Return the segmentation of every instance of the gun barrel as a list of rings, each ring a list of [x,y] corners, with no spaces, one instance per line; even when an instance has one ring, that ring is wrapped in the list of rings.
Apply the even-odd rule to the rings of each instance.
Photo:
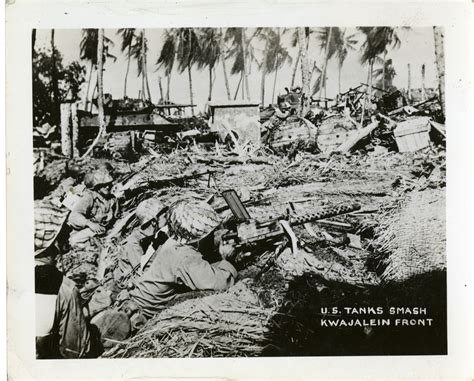
[[[299,225],[311,222],[318,220],[332,217],[343,214],[349,213],[360,209],[362,207],[358,204],[353,204],[349,205],[343,205],[324,209],[316,213],[312,213],[299,216],[294,216],[290,217],[290,225]]]

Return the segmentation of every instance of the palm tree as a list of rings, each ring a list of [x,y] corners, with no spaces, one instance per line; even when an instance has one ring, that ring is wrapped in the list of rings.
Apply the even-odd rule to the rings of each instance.
[[[276,83],[277,79],[278,70],[286,64],[284,63],[292,63],[292,59],[288,51],[282,44],[281,40],[282,34],[280,29],[278,27],[277,32],[273,32],[270,41],[266,54],[268,54],[267,60],[267,64],[268,72],[275,72],[273,87],[272,96],[272,103],[274,103]]]
[[[338,93],[341,93],[341,78],[342,68],[346,58],[349,52],[355,50],[355,45],[357,44],[357,40],[355,38],[355,34],[353,34],[346,36],[346,29],[334,28],[334,34],[335,54],[337,58],[338,62]]]
[[[147,52],[148,48],[147,41],[145,34],[145,29],[142,29],[139,34],[135,38],[135,44],[131,48],[131,54],[133,58],[137,60],[137,74],[142,80],[142,89],[141,94],[145,99],[145,91],[146,89],[147,98],[151,103],[151,94],[149,86],[147,64]]]
[[[299,48],[298,51],[295,63],[293,69],[291,83],[291,87],[294,87],[296,77],[296,73],[300,62],[301,54],[300,55],[301,51]],[[309,46],[310,36],[314,31],[310,28],[305,26],[304,30],[306,38],[306,49],[307,55],[308,57]],[[296,28],[293,33],[291,39],[291,46],[294,47],[298,46],[298,39],[299,41],[298,33],[298,29]]]
[[[251,36],[247,39],[245,28],[227,28],[224,38],[226,42],[231,42],[231,46],[225,58],[233,57],[234,61],[231,70],[231,75],[240,74],[241,77],[234,98],[235,99],[239,89],[240,84],[242,84],[242,98],[246,97],[248,101],[250,98],[250,93],[248,83],[248,72],[252,62],[256,60],[254,49],[251,43],[254,38],[257,37],[260,32],[261,28],[257,28]]]
[[[170,88],[171,76],[174,65],[176,58],[176,48],[175,35],[172,31],[174,30],[164,30],[164,43],[157,61],[156,64],[158,69],[163,68],[167,79],[166,101],[170,101]]]
[[[301,116],[305,116],[309,110],[309,100],[310,88],[309,67],[307,53],[307,36],[305,32],[305,28],[297,27],[298,35],[298,42],[300,53],[301,68],[302,74],[302,82],[303,102],[303,106],[301,110]]]
[[[194,28],[173,28],[165,31],[165,41],[159,58],[157,62],[159,67],[164,66],[166,70],[170,73],[176,59],[178,66],[178,70],[181,74],[187,69],[188,74],[190,97],[190,102],[193,106],[193,93],[191,67],[198,61],[200,53],[200,49],[198,37]],[[194,116],[194,108],[192,107],[192,113]]]
[[[91,83],[92,73],[98,62],[97,57],[98,47],[99,33],[98,29],[83,29],[82,32],[83,37],[80,43],[80,59],[90,61],[90,66],[88,83],[86,92],[85,103],[85,109],[87,109],[89,92]],[[109,49],[114,45],[113,41],[108,38],[104,34],[103,43],[104,45],[102,49],[103,55],[102,60],[104,64],[107,58],[112,58],[115,62],[116,57],[109,53]]]
[[[221,56],[222,40],[221,30],[214,28],[201,28],[196,30],[199,39],[200,53],[196,60],[198,69],[202,69],[207,66],[209,70],[209,87],[208,100],[210,101],[212,97],[213,79],[213,74],[216,66]]]
[[[383,67],[377,69],[373,71],[373,74],[376,79],[378,79],[377,87],[382,88],[382,90],[391,90],[393,87],[393,80],[397,73],[394,68],[392,63],[392,59],[386,59],[384,63],[383,62]]]
[[[327,94],[326,87],[326,81],[327,69],[328,63],[330,59],[334,54],[336,50],[335,45],[334,37],[333,36],[337,33],[333,33],[333,27],[326,27],[324,28],[320,28],[317,35],[320,42],[320,48],[324,48],[324,52],[325,58],[324,64],[321,75],[321,81],[319,97],[321,98],[324,89],[324,98]]]
[[[129,71],[130,67],[132,46],[134,45],[135,33],[135,28],[121,28],[123,29],[118,29],[117,34],[121,35],[122,39],[121,48],[122,53],[127,51],[127,66],[125,75],[124,86],[124,98],[126,97],[127,91],[127,84]]]
[[[96,137],[93,142],[89,147],[82,157],[83,158],[88,156],[92,151],[94,147],[102,136],[105,134],[106,128],[105,117],[103,103],[103,76],[104,62],[106,53],[104,51],[104,42],[105,38],[103,29],[99,29],[97,35],[97,51],[96,58],[98,58],[97,62],[98,78],[97,86],[98,88],[98,107],[99,127],[99,131]]]
[[[436,62],[437,66],[438,79],[439,97],[440,103],[442,110],[444,116],[445,114],[445,73],[444,50],[444,33],[442,27],[433,27],[434,42]]]

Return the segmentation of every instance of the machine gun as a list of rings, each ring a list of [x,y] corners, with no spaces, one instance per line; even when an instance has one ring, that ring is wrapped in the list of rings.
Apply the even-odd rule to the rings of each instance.
[[[267,220],[260,221],[252,219],[236,192],[233,190],[222,191],[222,195],[232,212],[236,223],[235,229],[222,237],[224,241],[233,244],[236,249],[246,249],[260,245],[270,243],[277,241],[283,237],[289,237],[291,243],[293,254],[297,255],[297,239],[291,227],[300,225],[318,220],[352,212],[361,209],[359,204],[343,205],[334,207],[326,208],[315,213],[311,213],[303,215],[283,215]]]

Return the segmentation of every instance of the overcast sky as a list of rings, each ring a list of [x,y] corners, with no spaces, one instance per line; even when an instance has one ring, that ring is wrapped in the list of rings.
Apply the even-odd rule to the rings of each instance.
[[[397,31],[401,40],[400,49],[390,50],[387,57],[392,59],[397,75],[394,80],[394,85],[400,88],[406,88],[408,80],[407,64],[411,64],[411,78],[412,88],[421,87],[421,65],[426,64],[426,87],[437,87],[433,34],[431,27]],[[127,59],[120,51],[120,39],[116,29],[105,29],[105,35],[116,43],[110,52],[117,57],[117,61],[108,60],[105,65],[104,80],[104,91],[112,94],[114,98],[122,98]],[[148,41],[148,74],[152,99],[156,104],[160,97],[158,82],[158,77],[164,75],[156,70],[156,63],[163,41],[163,29],[147,29],[146,34]],[[367,80],[367,66],[360,65],[360,44],[364,38],[358,34],[356,38],[360,40],[355,52],[350,52],[344,64],[341,81],[342,92]],[[72,30],[61,29],[55,32],[55,41],[57,48],[63,55],[65,64],[79,59],[79,46],[81,38],[81,29]],[[181,74],[174,70],[172,77],[170,95],[171,100],[177,103],[189,103],[189,88],[187,71]],[[192,73],[193,81],[194,103],[201,109],[207,100],[209,83],[208,70],[199,71],[194,67]],[[292,70],[297,54],[297,48],[290,48],[291,30],[283,40],[293,58],[293,63],[279,70],[276,85],[276,94],[284,92],[284,88],[290,85]],[[261,73],[253,63],[249,79],[249,85],[252,100],[259,102],[261,94]],[[328,69],[327,96],[334,97],[338,90],[338,65],[335,58],[329,64]],[[226,100],[226,94],[222,65],[216,66],[216,76],[213,92],[213,101]],[[128,97],[137,97],[142,82],[137,76],[137,63],[132,61],[127,88]],[[318,46],[316,40],[312,38],[309,48],[309,54],[319,67],[323,68],[323,55]],[[37,30],[36,48],[49,47],[50,41],[50,30]],[[266,80],[266,104],[271,102],[274,74],[270,74]],[[239,79],[239,75],[231,76],[228,72],[233,97]],[[254,45],[257,56],[263,49],[263,43],[254,40]],[[346,34],[357,33],[356,28],[347,28]],[[301,72],[298,70],[296,84],[301,84]],[[166,78],[162,79],[163,90],[166,91]],[[229,59],[227,70],[232,66]],[[84,62],[88,71],[90,65]]]

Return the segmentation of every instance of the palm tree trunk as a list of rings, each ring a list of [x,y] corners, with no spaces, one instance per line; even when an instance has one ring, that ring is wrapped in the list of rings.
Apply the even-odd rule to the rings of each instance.
[[[213,80],[212,79],[212,70],[213,68],[210,64],[209,66],[209,88],[208,101],[211,101],[212,97]]]
[[[171,78],[171,74],[170,72],[167,76],[167,84],[166,97],[166,101],[169,102],[170,100],[170,86]]]
[[[163,89],[162,86],[161,77],[158,77],[158,82],[160,94],[160,103],[163,103],[164,97]]]
[[[242,75],[241,75],[237,86],[236,89],[234,96],[234,100],[236,100],[239,90],[240,86],[242,82]]]
[[[384,51],[383,59],[382,76],[382,90],[385,90],[386,72],[386,67],[385,69],[386,61],[386,57],[387,53],[388,52]]]
[[[32,29],[32,59],[35,55],[35,50],[36,34],[36,29]]]
[[[264,66],[262,70],[261,87],[261,103],[262,107],[265,107],[265,82],[266,70]]]
[[[87,157],[92,151],[94,147],[102,136],[105,134],[106,127],[104,110],[103,103],[103,63],[104,33],[104,29],[98,29],[98,45],[97,50],[98,72],[98,107],[99,127],[99,131],[95,139],[81,158]]]
[[[85,97],[84,108],[87,112],[89,100],[89,95],[91,82],[93,69],[93,63],[91,59],[91,61],[89,75],[87,87]]]
[[[225,58],[223,56],[222,58],[222,63],[224,75],[225,84],[227,96],[228,100],[231,100],[231,93],[230,88],[229,81],[227,73],[226,66]]]
[[[445,69],[444,46],[444,35],[442,27],[433,27],[434,38],[435,52],[436,61],[438,77],[439,100],[442,110],[444,116],[445,114]]]
[[[129,71],[131,59],[131,45],[129,45],[128,52],[128,59],[126,71],[124,83],[124,98],[126,97],[127,91],[127,84]]]
[[[193,104],[193,95],[192,82],[191,67],[192,66],[188,65],[188,76],[189,84],[190,98],[191,110],[193,117],[194,115],[194,107],[192,106]]]
[[[297,70],[299,63],[301,55],[301,53],[299,50],[298,52],[295,64],[293,69],[291,83],[291,88],[293,88],[294,87]]]
[[[245,29],[241,27],[241,42],[242,46],[243,62],[243,72],[242,70],[243,76],[243,85],[242,89],[246,88],[247,93],[246,96],[247,100],[249,100],[249,92],[248,94],[249,88],[248,83],[247,72],[246,68],[247,64],[246,59],[247,59],[246,54],[246,46],[245,33]],[[244,92],[241,93],[244,94]]]
[[[305,32],[304,28],[297,28],[298,34],[298,40],[300,48],[301,67],[302,75],[302,90],[304,99],[303,104],[301,110],[301,116],[305,116],[309,110],[310,83],[309,78],[309,65],[307,55],[307,48]]]
[[[422,101],[425,101],[426,99],[426,95],[425,78],[425,64],[422,64],[421,70],[422,84]]]
[[[321,86],[319,96],[319,98],[321,98],[324,90],[324,96],[325,98],[327,94],[326,89],[326,78],[327,68],[329,57],[329,47],[332,34],[332,27],[329,27],[325,50],[325,61],[323,69]]]
[[[407,93],[408,102],[411,103],[411,71],[411,67],[410,63],[407,64],[408,76]]]
[[[341,94],[341,77],[342,69],[342,65],[339,65],[338,72],[338,94]]]
[[[143,69],[145,78],[146,88],[148,96],[148,100],[152,103],[152,100],[149,83],[147,67],[147,56],[145,34],[145,28],[143,31],[142,47],[143,55]]]
[[[55,29],[51,29],[51,41],[52,57],[51,55],[52,61],[51,74],[53,93],[53,110],[52,115],[53,123],[58,127],[60,123],[60,104],[59,95],[58,80],[58,76],[56,62],[55,34]]]
[[[278,68],[276,68],[275,71],[274,81],[273,85],[272,98],[272,104],[276,103],[275,102],[274,100],[275,98],[275,93],[277,78]]]

